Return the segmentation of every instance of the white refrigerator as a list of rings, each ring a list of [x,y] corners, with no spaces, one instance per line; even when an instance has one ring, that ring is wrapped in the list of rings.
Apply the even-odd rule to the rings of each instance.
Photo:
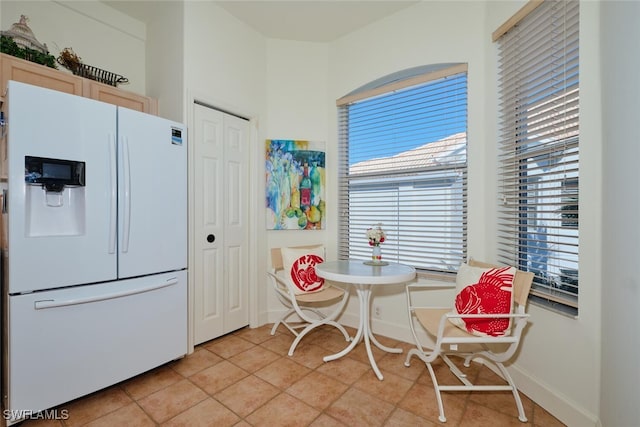
[[[10,81],[7,94],[8,162],[8,180],[5,211],[7,215],[8,248],[3,255],[3,349],[4,409],[15,422],[26,414],[47,409],[111,385],[185,355],[187,351],[187,134],[182,124],[86,98]]]

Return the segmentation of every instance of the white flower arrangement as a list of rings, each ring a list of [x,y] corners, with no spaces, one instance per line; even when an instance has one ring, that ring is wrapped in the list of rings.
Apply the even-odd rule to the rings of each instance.
[[[381,225],[383,224],[379,223],[373,227],[367,228],[366,233],[370,246],[378,246],[385,241],[386,235]]]

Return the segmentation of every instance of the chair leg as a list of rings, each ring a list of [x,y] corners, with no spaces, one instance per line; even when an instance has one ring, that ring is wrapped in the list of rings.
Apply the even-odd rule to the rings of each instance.
[[[307,325],[301,332],[300,331],[292,343],[290,347],[288,352],[288,356],[292,356],[298,344],[305,335],[318,326],[323,325],[320,323],[313,323],[315,324],[311,324]]]
[[[440,422],[446,422],[446,418],[444,413],[444,409],[442,400],[441,393],[438,382],[433,369],[430,363],[425,363],[427,367],[431,377],[435,392],[439,412],[439,416],[438,418]]]
[[[327,324],[336,327],[344,336],[346,341],[350,341],[351,339],[344,327],[338,323],[334,321],[326,321],[318,323],[311,323],[306,326],[302,331],[300,331],[292,343],[288,352],[288,356],[292,356],[297,346],[303,337],[312,330],[318,327]]]
[[[415,356],[419,357],[420,353],[417,349],[416,350],[415,348],[408,351],[404,364],[407,367],[411,366],[410,365],[410,361],[411,357],[415,355]]]
[[[512,391],[515,399],[519,415],[519,420],[524,423],[528,421],[528,420],[525,414],[523,406],[518,390],[514,387]]]
[[[278,322],[275,322],[272,328],[270,333],[271,335],[275,335],[275,333],[280,323],[280,321],[276,321]]]
[[[492,390],[511,390],[517,407],[519,421],[524,423],[528,421],[524,409],[520,396],[514,381],[509,373],[502,363],[494,361],[489,359],[483,358],[484,362],[484,366],[503,378],[509,385],[497,386]],[[485,387],[485,391],[489,386],[477,386],[471,383],[467,378],[466,374],[462,373],[458,367],[450,360],[447,354],[440,354],[441,358],[449,367],[451,371],[464,385],[460,387],[450,386],[442,386],[446,390],[463,390],[465,389],[473,391],[475,387]],[[431,368],[430,364],[427,364],[430,372],[440,407],[441,402],[440,397],[440,387],[437,383],[434,372]],[[474,354],[464,358],[464,366],[468,368]],[[444,412],[441,412],[441,415],[444,419]]]
[[[271,330],[271,335],[275,335],[275,333],[280,324],[287,326],[285,320],[296,311],[292,308],[289,308],[286,313],[282,316],[280,318],[277,322],[275,322]]]
[[[520,396],[514,381],[502,363],[494,363],[498,368],[502,374],[504,379],[506,380],[511,388],[518,411],[519,416],[518,417],[521,422],[527,422],[528,420],[526,416]]]
[[[346,341],[351,341],[351,338],[345,328],[340,324],[334,321],[329,321],[325,323],[327,324],[336,327],[343,335],[344,336]]]
[[[432,351],[428,353],[426,353],[422,350],[418,348],[414,348],[409,350],[406,358],[404,364],[406,367],[410,367],[410,360],[412,356],[417,356],[423,363],[427,364],[431,362],[437,358],[438,353]]]
[[[425,363],[431,377],[436,397],[439,412],[439,416],[438,418],[440,422],[446,422],[446,416],[445,418],[443,403],[439,386],[435,373],[430,362],[433,360],[433,357],[429,357],[417,348],[415,348],[408,351],[404,364],[406,367],[410,367],[410,360],[412,356],[415,356]],[[433,356],[433,353],[430,354]]]

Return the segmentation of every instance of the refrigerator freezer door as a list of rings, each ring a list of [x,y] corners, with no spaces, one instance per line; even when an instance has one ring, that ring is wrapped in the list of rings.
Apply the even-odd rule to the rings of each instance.
[[[118,108],[119,192],[118,196],[119,246],[118,277],[123,278],[132,277],[161,272],[184,269],[187,265],[187,140],[183,125],[132,110]]]
[[[12,294],[115,279],[117,275],[117,254],[115,245],[116,219],[116,155],[116,107],[92,100],[21,83],[10,81],[8,88],[8,227],[9,266],[8,291]],[[66,186],[63,190],[26,183],[25,160],[27,156],[45,159],[41,175],[62,178],[71,174],[68,164],[84,164],[84,186]]]
[[[10,333],[8,340],[8,410],[44,410],[119,382],[184,355],[187,350],[187,309],[186,270],[141,278],[8,297]]]

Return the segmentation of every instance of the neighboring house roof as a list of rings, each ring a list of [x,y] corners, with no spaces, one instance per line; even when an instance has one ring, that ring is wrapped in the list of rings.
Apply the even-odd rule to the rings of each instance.
[[[364,174],[374,172],[378,173],[386,170],[395,171],[406,169],[421,169],[463,162],[466,154],[466,132],[461,132],[436,141],[430,142],[410,150],[402,152],[392,156],[372,159],[352,164],[349,170],[351,175],[360,174]]]

